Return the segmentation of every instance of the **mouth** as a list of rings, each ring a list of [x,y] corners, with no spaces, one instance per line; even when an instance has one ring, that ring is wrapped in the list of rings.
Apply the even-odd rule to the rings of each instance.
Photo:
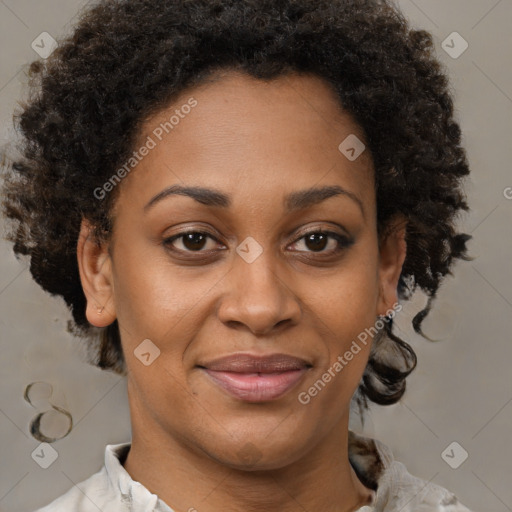
[[[276,354],[261,356],[239,353],[202,364],[197,365],[213,382],[232,397],[248,402],[264,402],[278,399],[294,388],[312,366],[303,359],[283,354]]]

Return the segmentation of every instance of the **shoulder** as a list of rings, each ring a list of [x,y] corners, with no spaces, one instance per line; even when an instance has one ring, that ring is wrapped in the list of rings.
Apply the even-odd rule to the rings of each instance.
[[[371,510],[375,512],[472,512],[463,505],[453,493],[438,485],[414,476],[409,473],[404,464],[394,459],[391,449],[379,440],[359,434],[349,430],[349,458],[352,465],[362,483],[375,492]]]
[[[42,508],[34,512],[129,512],[133,510],[150,510],[156,512],[174,512],[158,496],[152,493],[139,482],[133,480],[124,468],[123,463],[131,446],[131,442],[106,445],[105,451],[105,462],[101,469],[87,479],[73,486],[64,494]]]
[[[375,512],[472,512],[461,503],[456,495],[443,487],[410,474],[404,464],[394,459],[390,449],[380,441],[375,441],[376,447],[384,462],[384,469],[380,475],[378,482],[378,487],[376,495]]]
[[[128,496],[123,495],[122,489],[126,489],[129,493],[131,487],[127,473],[123,469],[120,461],[130,447],[130,443],[121,443],[113,445],[106,445],[104,463],[101,469],[85,480],[73,485],[68,491],[47,505],[34,512],[99,512],[123,512],[128,511]]]
[[[34,512],[98,512],[99,509],[105,512],[110,509],[106,506],[111,498],[105,467],[85,480],[73,486],[65,493],[47,505]]]

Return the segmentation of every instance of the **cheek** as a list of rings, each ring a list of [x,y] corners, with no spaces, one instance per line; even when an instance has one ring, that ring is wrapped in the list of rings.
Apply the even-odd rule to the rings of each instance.
[[[336,421],[343,414],[360,382],[368,361],[373,337],[377,333],[374,329],[375,323],[376,288],[375,279],[369,279],[367,271],[359,274],[352,273],[349,280],[340,279],[336,284],[340,287],[324,295],[324,299],[317,304],[316,317],[317,324],[315,328],[322,333],[325,353],[321,366],[312,381],[308,383],[309,387],[301,389],[303,393],[299,398],[299,402],[315,409],[317,414],[325,418],[327,423]]]
[[[370,250],[366,251],[362,250],[353,253],[340,267],[327,278],[323,279],[322,286],[310,287],[308,294],[304,295],[310,305],[316,312],[316,316],[325,321],[334,333],[340,333],[338,337],[345,340],[347,336],[355,336],[366,327],[374,323],[379,294],[379,288],[377,262],[378,257]]]
[[[199,300],[201,293],[197,281],[193,283],[186,283],[165,258],[165,253],[157,248],[134,250],[133,245],[129,248],[120,246],[116,249],[121,256],[116,257],[113,268],[114,282],[114,297],[118,322],[128,336],[136,338],[153,338],[157,340],[162,340],[169,335],[169,331]]]
[[[370,250],[363,254],[354,254],[350,262],[326,283],[325,289],[316,291],[310,303],[314,308],[318,329],[325,334],[324,340],[328,353],[328,366],[323,370],[331,369],[331,373],[336,374],[336,380],[357,381],[364,370],[370,351],[372,340],[375,335],[376,311],[379,293],[376,262],[377,258]],[[340,363],[339,357],[343,358]]]
[[[153,249],[149,255],[147,250],[131,251],[126,248],[122,258],[117,258],[114,269],[116,313],[121,331],[122,344],[127,364],[140,381],[140,387],[157,390],[163,386],[168,390],[175,379],[183,382],[186,378],[183,366],[183,360],[191,341],[195,339],[201,329],[206,330],[206,322],[211,311],[211,297],[215,290],[215,285],[226,275],[222,269],[211,270],[199,278],[194,268],[180,269],[170,264],[164,253],[160,255],[158,250]],[[144,367],[136,357],[142,342],[148,339],[160,350],[158,357],[148,368]],[[160,376],[155,382],[151,381],[157,371]],[[152,374],[146,375],[149,367]]]

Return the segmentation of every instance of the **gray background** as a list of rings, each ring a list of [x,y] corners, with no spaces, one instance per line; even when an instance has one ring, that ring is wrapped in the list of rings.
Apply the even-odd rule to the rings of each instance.
[[[491,512],[512,511],[512,444],[509,436],[512,429],[512,385],[510,377],[512,297],[512,198],[512,192],[511,155],[512,99],[511,42],[512,2],[508,0],[401,0],[399,4],[413,25],[433,32],[438,54],[451,77],[457,112],[473,171],[466,189],[472,212],[460,219],[459,228],[475,236],[469,245],[474,262],[457,262],[453,276],[445,280],[433,310],[424,322],[425,333],[443,342],[431,343],[413,332],[410,318],[427,302],[421,293],[417,293],[396,320],[400,335],[411,343],[418,355],[419,365],[408,381],[408,391],[399,404],[387,407],[373,406],[363,432],[387,443],[412,474],[451,489],[470,509]],[[105,444],[131,440],[125,380],[85,364],[83,347],[65,331],[69,315],[62,300],[48,296],[31,280],[26,261],[17,261],[4,240],[0,244],[0,381],[0,511],[31,511],[57,497],[98,470],[102,464]],[[75,0],[0,0],[0,92],[1,144],[10,136],[12,112],[25,89],[25,64],[37,57],[30,43],[45,31],[57,38],[69,32],[80,6],[86,3]],[[31,406],[22,396],[26,385],[37,380],[53,385],[51,402],[71,412],[75,426],[69,435],[52,444],[59,457],[48,469],[42,469],[30,455],[41,444],[29,434],[29,421],[48,406],[43,396]],[[445,53],[441,43],[456,30],[470,45],[457,59]],[[451,465],[459,463],[465,450],[470,456],[455,470],[440,455],[454,441],[461,445],[449,452]],[[357,419],[352,418],[352,427],[357,428]]]

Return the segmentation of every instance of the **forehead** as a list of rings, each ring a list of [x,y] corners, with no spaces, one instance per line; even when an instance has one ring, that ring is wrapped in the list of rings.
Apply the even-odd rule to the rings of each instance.
[[[174,184],[211,187],[222,190],[241,201],[264,204],[282,197],[295,189],[338,184],[358,195],[363,202],[373,203],[373,165],[367,149],[356,159],[351,161],[339,148],[345,140],[363,142],[365,138],[363,130],[341,106],[336,95],[327,82],[315,75],[290,74],[266,81],[233,71],[223,71],[216,74],[200,85],[186,90],[169,105],[147,120],[141,129],[135,149],[150,142],[152,149],[137,164],[135,169],[122,183],[123,195],[128,195],[139,207],[162,189]]]

